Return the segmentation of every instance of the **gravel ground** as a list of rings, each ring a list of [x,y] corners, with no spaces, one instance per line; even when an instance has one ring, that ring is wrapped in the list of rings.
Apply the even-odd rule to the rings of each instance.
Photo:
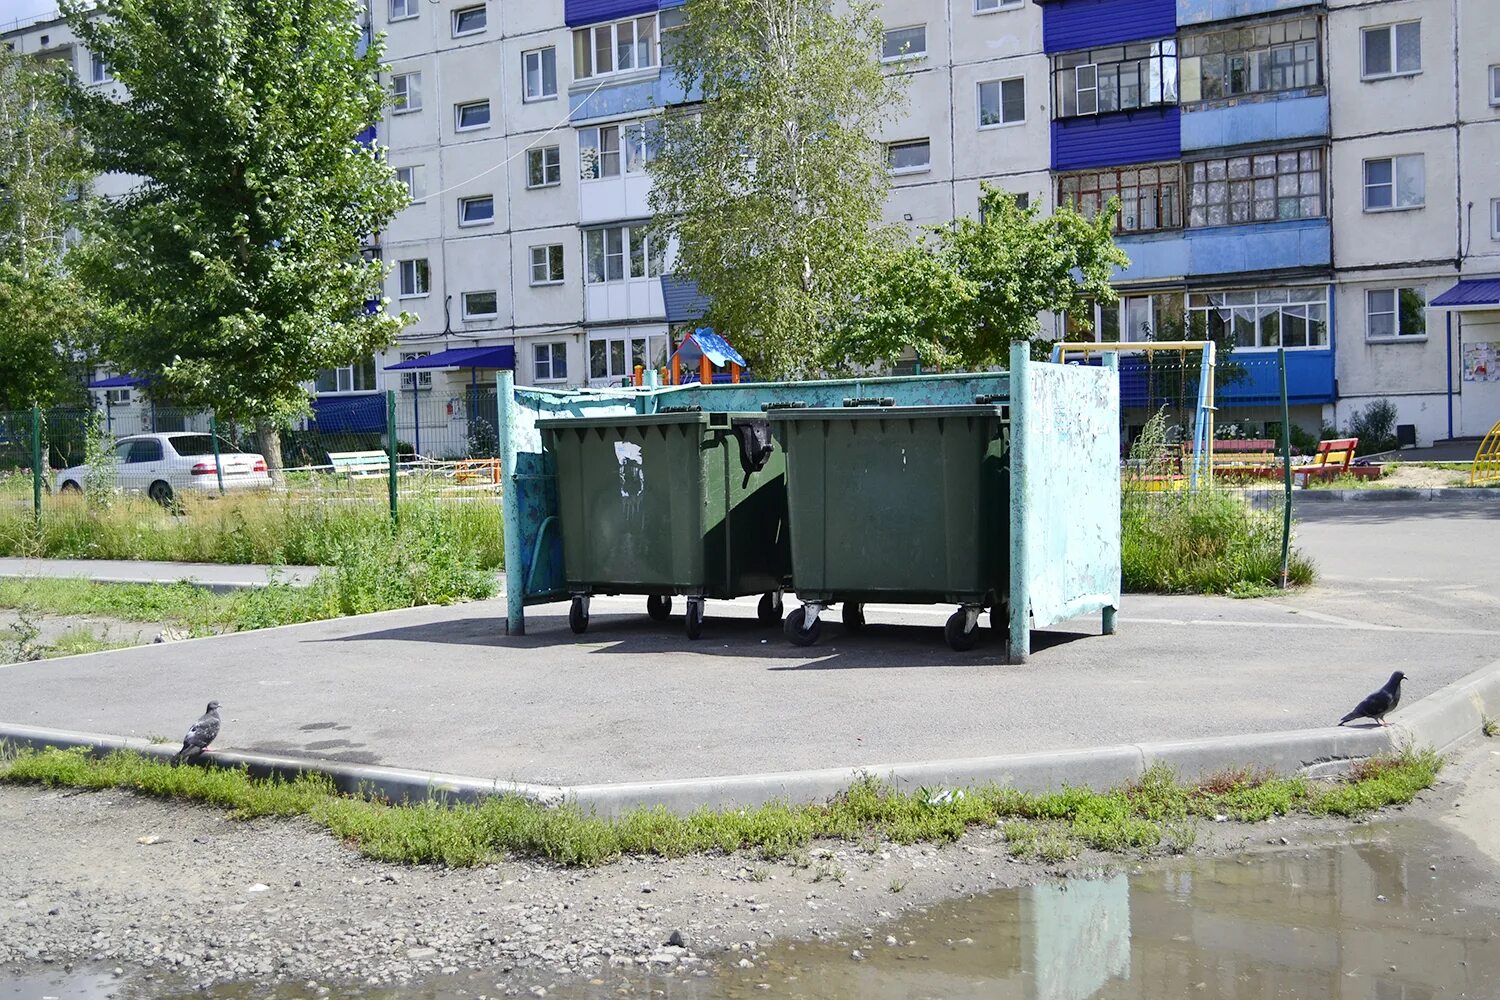
[[[671,861],[630,859],[595,870],[565,870],[521,861],[468,870],[390,866],[364,860],[307,822],[229,820],[221,812],[112,791],[94,793],[0,786],[0,969],[15,974],[46,968],[106,969],[194,987],[229,981],[394,985],[478,972],[510,995],[562,981],[646,969],[682,976],[707,974],[716,963],[754,963],[773,939],[835,939],[937,901],[1067,875],[1084,875],[1117,866],[1121,859],[1088,856],[1061,868],[1011,862],[996,831],[977,831],[946,848],[889,846],[872,853],[850,845],[817,846],[799,863],[765,863],[750,855],[700,857]],[[1333,821],[1287,820],[1255,826],[1206,824],[1194,853],[1217,854],[1268,845],[1273,849],[1342,828]],[[1446,812],[1456,797],[1461,767],[1407,813],[1429,817]],[[1489,744],[1470,756],[1484,755],[1492,799],[1500,803],[1500,774]]]

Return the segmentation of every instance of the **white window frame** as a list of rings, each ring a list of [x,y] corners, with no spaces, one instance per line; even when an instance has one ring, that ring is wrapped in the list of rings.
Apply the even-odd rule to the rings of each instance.
[[[493,119],[489,99],[473,100],[454,104],[454,126],[455,132],[469,132],[490,129]],[[485,108],[486,118],[482,124],[462,125],[463,113],[465,109],[477,108],[481,106]]]
[[[484,2],[454,9],[451,14],[451,32],[453,38],[462,38],[477,35],[487,31],[487,6]],[[484,22],[479,28],[460,29],[459,24],[462,15],[473,13],[477,11],[484,14]]]
[[[131,393],[132,391],[130,387],[105,389],[105,394],[106,404],[111,406],[124,405],[129,405],[131,402]]]
[[[530,282],[531,287],[540,287],[564,284],[566,272],[563,243],[535,245],[529,248]],[[538,267],[543,269],[543,280],[538,279]],[[556,277],[553,277],[553,263],[557,264]]]
[[[533,383],[562,382],[567,381],[567,349],[568,345],[566,341],[553,341],[555,342],[533,343]],[[557,370],[560,359],[562,370],[560,375]],[[542,375],[544,363],[546,374]]]
[[[1488,66],[1489,104],[1493,107],[1500,107],[1500,64]]]
[[[574,51],[574,77],[577,81],[597,79],[601,77],[642,73],[659,72],[661,62],[660,45],[660,25],[658,15],[653,12],[603,23],[579,27],[572,32]],[[631,26],[632,66],[621,70],[618,65],[620,27],[627,24]],[[611,69],[597,72],[595,65],[600,32],[608,32]],[[639,64],[640,48],[639,24],[650,21],[651,39],[649,51],[650,62],[645,65]],[[581,66],[579,37],[588,32],[587,64]]]
[[[373,392],[378,390],[378,374],[372,357],[353,365],[335,366],[319,369],[315,374],[313,380],[314,392],[321,396],[328,395]],[[334,389],[317,389],[318,378],[325,372],[332,372]],[[368,376],[369,384],[362,386],[356,384],[357,376]]]
[[[432,370],[409,370],[400,372],[400,389],[404,391],[419,390],[431,390],[433,375]],[[400,352],[400,358],[401,362],[429,356],[431,351],[416,351]]]
[[[1191,325],[1195,312],[1207,313],[1226,310],[1250,311],[1258,340],[1263,331],[1264,312],[1273,311],[1277,312],[1276,337],[1279,345],[1284,341],[1283,328],[1286,315],[1304,319],[1311,335],[1314,309],[1320,311],[1324,339],[1322,343],[1286,346],[1286,351],[1329,350],[1333,334],[1327,286],[1274,286],[1254,289],[1234,288],[1195,290],[1189,291],[1185,299],[1185,317]],[[1250,296],[1252,301],[1205,307],[1195,306],[1194,297],[1208,298],[1216,295]],[[1277,344],[1235,344],[1234,353],[1277,350]]]
[[[389,22],[395,22],[414,19],[420,16],[422,0],[389,0]]]
[[[1491,199],[1490,206],[1491,240],[1500,241],[1500,198]]]
[[[892,64],[910,60],[919,60],[927,57],[927,23],[921,23],[888,28],[883,32],[881,62],[885,64]],[[909,31],[920,29],[922,33],[922,47],[918,49],[914,48],[908,52],[902,52],[892,55],[886,55],[884,51],[886,38],[896,32]]]
[[[526,188],[532,190],[560,186],[562,173],[561,166],[561,149],[558,145],[528,148],[525,168],[526,172]],[[532,161],[534,157],[540,158],[542,183],[532,183]],[[553,161],[549,166],[548,153],[553,154]],[[549,172],[555,174],[555,179],[548,180]]]
[[[546,46],[540,48],[524,51],[522,55],[522,63],[523,75],[522,84],[523,102],[527,103],[551,100],[555,100],[558,94],[556,46]],[[536,58],[540,89],[538,93],[532,94],[530,86],[532,57]],[[552,53],[552,70],[551,91],[546,90],[545,53]]]
[[[977,82],[976,90],[976,110],[979,130],[986,130],[1012,127],[1025,124],[1026,120],[1025,78],[1021,76]],[[1013,120],[1004,119],[1005,101],[1005,85],[1009,83],[1019,83],[1022,89],[1021,102],[1021,117]],[[983,101],[984,87],[994,86],[1000,121],[985,123],[983,119]]]
[[[431,272],[429,258],[412,258],[398,261],[398,299],[426,298],[431,293]],[[411,276],[411,291],[407,291],[408,284],[407,279],[409,272]]]
[[[995,13],[1000,11],[1017,9],[1023,6],[1024,0],[975,0],[973,12],[977,15]]]
[[[494,194],[481,194],[458,198],[458,226],[462,228],[469,228],[490,225],[494,224],[496,208]],[[467,212],[470,206],[475,206],[484,202],[489,202],[490,212],[488,218],[472,219],[467,218]]]
[[[659,119],[652,118],[630,123],[620,123],[619,138],[622,175],[644,174],[647,170],[646,166],[655,156],[659,139]]]
[[[903,176],[929,172],[931,168],[931,138],[915,139],[890,142],[886,144],[888,169],[892,176]],[[928,152],[927,160],[924,164],[902,167],[897,167],[890,164],[891,155],[895,148],[925,146]]]
[[[393,102],[392,113],[396,115],[412,113],[422,110],[421,71],[415,71],[392,74],[392,88]],[[412,100],[412,81],[415,82],[415,101]]]
[[[406,186],[411,204],[420,204],[425,202],[427,194],[425,186],[425,164],[412,164],[395,168],[397,179]]]
[[[1421,342],[1427,339],[1426,319],[1427,299],[1425,290],[1419,286],[1405,286],[1373,288],[1365,290],[1366,341],[1379,343],[1410,342]],[[1423,304],[1423,330],[1419,333],[1403,333],[1400,328],[1402,309],[1401,297],[1403,292],[1413,292],[1421,297]],[[1391,316],[1393,334],[1374,334],[1371,330],[1371,320],[1377,316]],[[1372,309],[1372,296],[1389,292],[1391,296],[1391,309]]]
[[[633,331],[624,331],[608,334],[591,336],[585,347],[584,368],[587,373],[587,381],[608,380],[612,381],[634,375],[635,347],[638,342],[642,345],[642,360],[647,370],[653,367],[658,357],[664,362],[670,356],[671,340],[666,333],[641,333]],[[604,344],[605,375],[594,375],[592,364],[594,344]],[[612,344],[621,344],[624,371],[611,371],[613,358]]]
[[[644,225],[618,225],[590,228],[583,231],[583,255],[584,283],[588,285],[621,284],[633,281],[658,280],[665,271],[666,247],[655,245],[660,236],[653,237],[648,234]],[[590,270],[591,242],[597,242],[603,277],[595,281]],[[610,278],[608,264],[617,256],[619,261],[620,278]],[[618,251],[611,248],[615,241],[610,236],[618,232]],[[638,259],[641,264],[641,274],[631,273]]]
[[[462,315],[465,320],[478,319],[489,319],[498,316],[499,312],[498,291],[493,289],[482,289],[463,292],[461,296],[461,307]],[[495,297],[495,308],[489,312],[474,312],[469,309],[469,297],[473,295],[491,295]]]
[[[90,82],[94,84],[104,84],[114,81],[107,62],[97,53],[90,53]]]
[[[1074,68],[1074,84],[1077,112],[1078,116],[1098,114],[1098,64],[1092,63],[1084,63]],[[1090,82],[1086,88],[1081,79],[1087,69]],[[1085,94],[1088,95],[1089,110],[1084,110]]]
[[[579,178],[584,182],[609,180],[621,177],[624,171],[623,128],[622,124],[585,127],[577,131],[579,146]],[[585,150],[592,148],[595,152],[595,168],[592,176],[585,173]],[[603,137],[606,132],[614,133],[614,149],[604,150]],[[613,156],[614,172],[605,172],[605,156]],[[591,133],[593,137],[592,143],[585,142],[585,137]]]
[[[1361,174],[1362,186],[1362,206],[1365,213],[1378,213],[1422,210],[1425,206],[1425,155],[1420,152],[1369,158],[1363,161]],[[1423,179],[1421,201],[1407,204],[1399,204],[1398,199],[1399,186],[1398,179],[1398,166],[1400,162],[1414,160],[1421,164]],[[1369,200],[1369,192],[1372,187],[1384,187],[1384,184],[1372,185],[1369,181],[1368,169],[1371,163],[1389,162],[1391,166],[1391,205],[1371,207]]]
[[[1419,75],[1423,72],[1421,56],[1421,23],[1420,18],[1387,24],[1365,27],[1360,30],[1359,42],[1361,66],[1361,81],[1370,81]],[[1401,69],[1398,64],[1398,54],[1396,34],[1400,27],[1416,24],[1419,36],[1418,55],[1418,66],[1414,69]],[[1367,53],[1366,38],[1378,32],[1385,32],[1390,61],[1390,71],[1371,73],[1367,65]]]

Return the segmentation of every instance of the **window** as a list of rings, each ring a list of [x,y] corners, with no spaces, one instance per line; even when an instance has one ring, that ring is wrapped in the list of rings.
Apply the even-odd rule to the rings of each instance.
[[[399,297],[418,297],[430,294],[430,271],[428,259],[410,259],[398,261],[399,281]]]
[[[1070,53],[1054,57],[1057,117],[1070,117],[1176,103],[1178,99],[1177,43],[1174,38]]]
[[[881,56],[883,62],[890,62],[918,58],[926,55],[926,25],[885,30],[883,34]]]
[[[1489,66],[1488,74],[1489,78],[1489,103],[1493,106],[1500,106],[1500,65]]]
[[[527,153],[527,188],[536,188],[559,185],[561,181],[560,146],[549,146],[530,149]]]
[[[567,342],[553,342],[533,345],[534,373],[534,381],[538,382],[566,380],[567,376]]]
[[[131,388],[106,389],[105,393],[106,403],[109,405],[128,405],[131,401]]]
[[[1421,41],[1420,20],[1402,23],[1362,29],[1362,78],[1368,80],[1401,75],[1413,75],[1421,72]]]
[[[1189,227],[1205,227],[1323,217],[1325,210],[1323,191],[1323,150],[1315,148],[1285,152],[1257,154],[1192,162],[1186,165],[1188,180]]]
[[[1326,347],[1328,334],[1326,287],[1266,289],[1188,294],[1189,338],[1194,339],[1230,337],[1237,348],[1285,348]]]
[[[561,283],[564,279],[563,245],[559,244],[535,246],[530,248],[531,286]]]
[[[1500,197],[1491,201],[1490,207],[1491,211],[1491,238],[1500,242]]]
[[[318,369],[315,378],[315,391],[319,393],[352,392],[374,391],[377,387],[375,361],[373,356],[355,365],[341,367]]]
[[[659,369],[666,365],[668,354],[668,338],[664,335],[622,335],[593,338],[589,343],[589,373],[591,379],[620,379],[632,375],[637,365],[650,369]]]
[[[483,32],[487,25],[487,8],[483,4],[459,9],[453,11],[452,20],[452,33],[455,37]]]
[[[930,142],[926,139],[887,144],[888,167],[891,171],[898,174],[924,171],[930,168]]]
[[[1021,6],[1023,0],[975,0],[975,13],[982,13]]]
[[[1181,100],[1185,102],[1222,99],[1257,93],[1267,93],[1321,85],[1321,63],[1319,49],[1319,19],[1314,16],[1193,35],[1181,40]]]
[[[418,17],[420,13],[421,0],[390,0],[390,21],[395,21]]]
[[[556,54],[554,46],[523,53],[523,71],[524,99],[529,101],[555,97],[557,92]]]
[[[629,278],[658,278],[664,271],[664,239],[648,235],[644,226],[623,226],[585,231],[586,283],[594,284],[626,280],[627,254],[629,255]],[[535,272],[535,256],[532,264]]]
[[[479,318],[492,317],[498,314],[498,299],[497,292],[493,290],[465,292],[462,297],[462,309],[464,318]]]
[[[1368,212],[1420,208],[1425,204],[1425,163],[1423,154],[1410,154],[1364,161],[1364,210]]]
[[[160,441],[156,439],[138,439],[123,444],[117,447],[117,455],[121,454],[123,449],[123,460],[130,464],[154,462],[160,462],[163,457],[163,449]]]
[[[426,196],[425,179],[425,165],[412,165],[396,168],[396,175],[399,182],[406,188],[411,202],[416,203],[424,201]]]
[[[1181,186],[1181,169],[1176,163],[1159,165],[1083,172],[1060,177],[1058,183],[1058,202],[1070,204],[1086,217],[1092,219],[1114,197],[1121,201],[1115,221],[1115,232],[1130,233],[1182,227]]]
[[[421,87],[421,72],[412,72],[393,75],[392,84],[394,103],[393,111],[398,114],[420,110],[422,106]]]
[[[494,221],[494,200],[492,195],[484,195],[459,199],[459,226],[472,226],[489,224]]]
[[[1414,338],[1426,338],[1426,294],[1420,288],[1405,287],[1366,290],[1366,337],[1371,340]]]
[[[624,126],[621,132],[621,140],[623,144],[625,157],[624,167],[627,174],[635,174],[645,172],[647,163],[654,157],[659,148],[660,122],[656,118],[647,121]]]
[[[1024,78],[1015,78],[1001,81],[982,82],[978,85],[979,128],[1025,122],[1025,103]]]
[[[90,61],[90,81],[95,84],[110,82],[113,78],[107,63],[99,54],[91,54]]]
[[[400,388],[404,390],[421,389],[430,389],[432,382],[432,372],[428,370],[417,370],[401,372]],[[416,351],[414,352],[402,352],[399,357],[402,362],[428,356],[430,352],[424,351]]]
[[[459,131],[487,128],[490,123],[490,104],[488,100],[455,104],[455,128]]]
[[[580,178],[586,180],[620,176],[619,126],[605,126],[579,130]]]
[[[1025,209],[1029,207],[1029,192],[1006,192],[1018,209]],[[988,216],[983,195],[981,195],[978,207],[978,219],[981,224],[985,224],[988,220]]]
[[[658,64],[656,40],[657,19],[655,14],[641,17],[574,30],[574,78],[582,79],[651,68]]]

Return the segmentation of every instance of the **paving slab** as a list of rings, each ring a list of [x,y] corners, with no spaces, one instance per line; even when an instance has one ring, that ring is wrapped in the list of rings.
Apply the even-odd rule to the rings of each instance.
[[[33,559],[0,557],[0,577],[11,578],[43,577],[88,579],[98,582],[121,583],[170,583],[186,581],[217,591],[265,587],[273,580],[299,586],[310,584],[319,572],[319,567],[297,566],[273,567],[268,566],[156,561],[64,559]]]

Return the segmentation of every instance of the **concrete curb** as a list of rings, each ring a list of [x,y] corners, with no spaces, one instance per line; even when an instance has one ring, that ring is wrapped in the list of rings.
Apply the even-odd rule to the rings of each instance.
[[[270,585],[267,581],[204,581],[188,577],[167,580],[163,578],[147,579],[107,576],[82,576],[70,577],[7,572],[0,571],[0,579],[27,580],[50,579],[83,579],[93,583],[116,585],[166,585],[185,583],[214,594],[225,594],[239,591],[264,589]],[[302,581],[284,581],[295,587],[306,587],[309,583]]]
[[[340,789],[400,801],[439,797],[469,801],[496,794],[517,794],[549,806],[567,802],[599,816],[616,816],[640,806],[661,806],[682,815],[704,807],[722,808],[749,807],[775,801],[808,802],[825,800],[864,775],[880,778],[906,790],[936,786],[955,788],[992,783],[1037,792],[1069,785],[1102,790],[1118,788],[1158,764],[1168,765],[1189,780],[1231,767],[1264,767],[1280,773],[1338,774],[1354,761],[1407,746],[1432,747],[1443,754],[1479,736],[1485,717],[1500,717],[1500,662],[1496,661],[1401,710],[1388,728],[1326,728],[978,758],[624,783],[554,786],[415,770],[230,752],[213,752],[211,761],[221,766],[247,766],[256,776],[326,773]],[[176,748],[143,740],[0,723],[0,739],[26,746],[89,747],[100,753],[126,748],[167,760]]]
[[[1422,501],[1476,501],[1484,503],[1500,503],[1500,489],[1489,487],[1449,488],[1298,489],[1293,492],[1293,506],[1304,503],[1373,502]]]

